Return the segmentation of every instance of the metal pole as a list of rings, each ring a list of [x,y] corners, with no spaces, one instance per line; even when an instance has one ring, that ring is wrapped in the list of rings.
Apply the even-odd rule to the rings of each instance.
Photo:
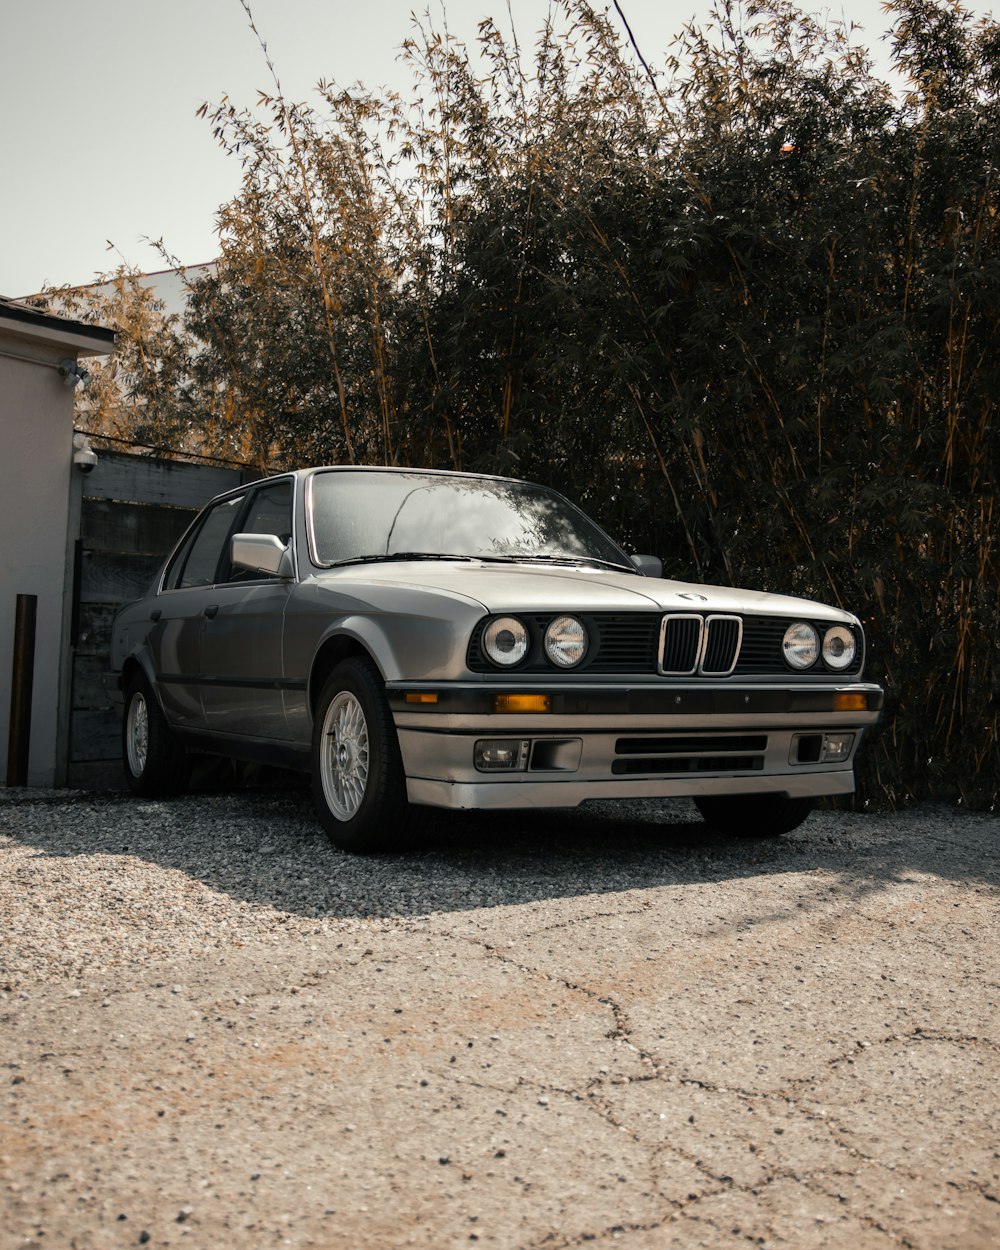
[[[31,722],[37,607],[37,596],[17,594],[16,604],[6,782],[8,786],[27,786]]]

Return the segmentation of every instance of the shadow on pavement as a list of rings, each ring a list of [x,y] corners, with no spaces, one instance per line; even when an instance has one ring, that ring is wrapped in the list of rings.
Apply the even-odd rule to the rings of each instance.
[[[144,800],[121,794],[0,791],[0,833],[44,856],[131,856],[179,871],[215,890],[256,906],[311,917],[406,916],[533,903],[560,898],[820,870],[835,875],[839,891],[869,894],[918,872],[983,886],[998,883],[995,815],[933,805],[876,815],[819,810],[795,833],[774,839],[724,838],[708,829],[687,800],[613,802],[569,810],[494,814],[433,812],[423,845],[407,853],[369,857],[348,856],[329,845],[317,821],[307,789],[290,784],[281,788],[217,790],[173,800]]]

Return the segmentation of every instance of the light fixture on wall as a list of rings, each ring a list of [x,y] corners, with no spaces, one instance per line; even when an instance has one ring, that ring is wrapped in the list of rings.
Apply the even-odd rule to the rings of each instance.
[[[58,371],[64,385],[72,389],[81,384],[85,385],[90,379],[89,373],[75,360],[71,358],[65,358],[58,364]]]

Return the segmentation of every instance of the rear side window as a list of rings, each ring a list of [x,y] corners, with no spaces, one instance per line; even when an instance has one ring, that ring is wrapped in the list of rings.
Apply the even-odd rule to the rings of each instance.
[[[206,515],[200,526],[191,537],[168,574],[165,585],[167,589],[196,587],[214,584],[220,560],[227,541],[246,497],[242,495],[219,502]]]

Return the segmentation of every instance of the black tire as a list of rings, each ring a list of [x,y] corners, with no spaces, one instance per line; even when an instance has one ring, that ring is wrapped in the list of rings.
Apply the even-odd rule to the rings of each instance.
[[[731,796],[709,796],[695,799],[695,803],[704,820],[720,833],[734,836],[753,837],[777,836],[792,831],[804,822],[816,804],[814,798],[791,798],[781,793]]]
[[[370,662],[355,656],[342,661],[325,680],[314,713],[311,767],[314,800],[321,823],[334,846],[357,854],[401,849],[411,843],[420,826],[420,814],[407,803],[405,777],[394,724],[380,676]]]
[[[191,772],[191,760],[168,724],[157,699],[146,677],[140,673],[131,678],[126,691],[122,730],[122,758],[128,786],[134,793],[147,797],[160,797],[180,794],[187,789]]]

